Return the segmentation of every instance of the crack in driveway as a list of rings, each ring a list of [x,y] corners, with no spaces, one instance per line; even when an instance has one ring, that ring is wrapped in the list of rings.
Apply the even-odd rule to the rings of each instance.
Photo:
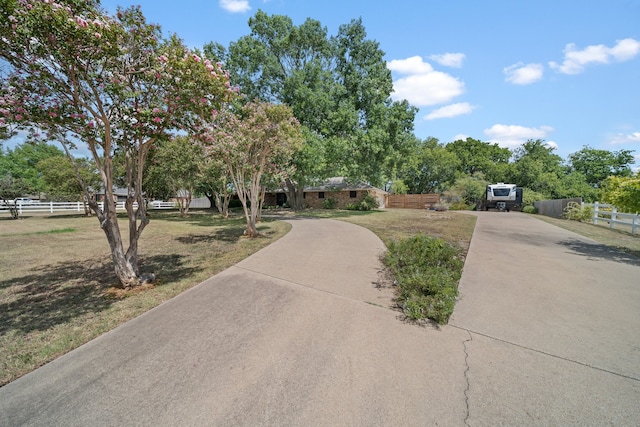
[[[465,367],[464,375],[466,386],[464,393],[465,398],[466,414],[464,421],[464,424],[468,426],[468,422],[470,415],[469,395],[470,387],[470,383],[468,375],[470,368],[468,361],[469,355],[468,349],[467,347],[467,343],[473,340],[472,335],[470,331],[466,331],[469,335],[469,339],[463,341],[464,350],[465,356]]]

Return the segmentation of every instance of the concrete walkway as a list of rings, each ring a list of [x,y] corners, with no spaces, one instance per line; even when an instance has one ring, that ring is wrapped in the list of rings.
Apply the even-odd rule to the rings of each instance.
[[[377,287],[383,243],[364,228],[332,220],[292,220],[293,228],[288,235],[242,262],[155,309],[0,389],[0,426],[80,425],[322,426],[636,425],[640,419],[640,282],[640,264],[635,260],[525,215],[485,212],[480,215],[460,286],[461,297],[450,325],[440,329],[406,324],[392,308],[392,290]]]

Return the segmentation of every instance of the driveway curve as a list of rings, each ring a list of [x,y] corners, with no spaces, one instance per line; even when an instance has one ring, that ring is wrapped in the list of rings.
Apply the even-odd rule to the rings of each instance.
[[[369,230],[340,221],[308,219],[295,219],[291,231],[277,242],[177,297],[22,378],[0,388],[0,426],[172,425],[205,426],[319,426],[454,425],[465,418],[463,341],[467,333],[454,329],[429,335],[426,328],[403,323],[391,306],[392,290],[377,287],[383,243]]]

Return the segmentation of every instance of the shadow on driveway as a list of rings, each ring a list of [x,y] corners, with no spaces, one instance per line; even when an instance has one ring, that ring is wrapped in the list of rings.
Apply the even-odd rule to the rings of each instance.
[[[640,266],[640,258],[621,250],[604,245],[586,242],[576,239],[566,239],[557,243],[565,247],[574,254],[586,257],[591,260],[605,260],[629,264],[631,265]]]

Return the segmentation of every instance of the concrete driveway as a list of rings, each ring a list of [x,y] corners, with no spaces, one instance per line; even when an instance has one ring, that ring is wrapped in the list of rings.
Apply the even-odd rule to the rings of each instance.
[[[460,286],[461,298],[449,326],[441,328],[404,323],[392,306],[392,289],[377,287],[383,243],[369,231],[349,223],[327,220],[293,220],[290,234],[244,261],[161,306],[0,389],[0,425],[114,425],[290,426],[635,425],[640,419],[640,321],[640,264],[635,260],[530,217],[516,213],[481,212]]]
[[[449,325],[469,332],[471,340],[466,343],[469,368],[469,425],[616,425],[621,426],[640,425],[640,260],[527,215],[519,213],[480,212],[459,289],[460,297]]]

